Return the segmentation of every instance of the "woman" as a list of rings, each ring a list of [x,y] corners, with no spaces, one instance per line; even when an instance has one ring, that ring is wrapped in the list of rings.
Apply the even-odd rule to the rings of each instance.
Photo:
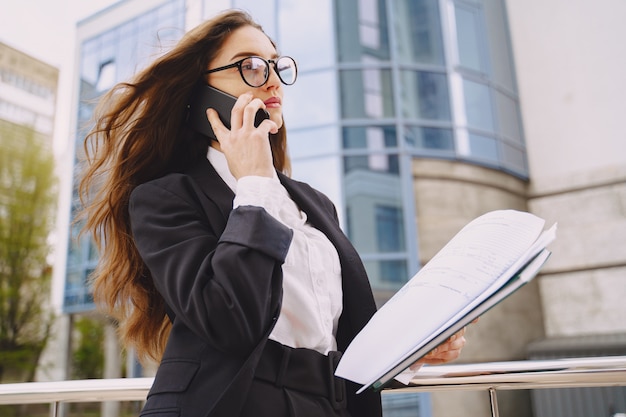
[[[118,85],[104,97],[97,112],[95,126],[86,141],[88,165],[80,187],[85,201],[86,229],[93,233],[102,255],[93,279],[95,300],[118,320],[123,341],[136,349],[140,356],[158,360],[159,367],[142,416],[380,416],[380,397],[372,391],[356,396],[357,386],[332,375],[341,352],[376,311],[367,276],[355,250],[339,228],[335,208],[327,197],[305,184],[290,179],[282,112],[283,84],[293,84],[296,76],[295,61],[279,57],[274,44],[246,13],[229,10],[189,32],[175,48],[141,72],[131,82]],[[237,97],[228,130],[211,108],[206,115],[218,140],[212,140],[187,128],[188,98],[196,91],[198,80]],[[436,364],[456,358],[465,340],[456,336],[423,361]],[[258,109],[265,109],[270,117],[255,128],[254,117]]]

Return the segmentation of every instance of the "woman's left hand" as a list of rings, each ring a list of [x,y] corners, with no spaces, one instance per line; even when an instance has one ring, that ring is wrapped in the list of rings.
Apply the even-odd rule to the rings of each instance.
[[[441,364],[455,360],[460,356],[461,351],[467,341],[464,336],[466,329],[464,328],[458,332],[420,359],[410,366],[410,369],[414,370],[424,364],[428,364],[432,365],[437,364]]]

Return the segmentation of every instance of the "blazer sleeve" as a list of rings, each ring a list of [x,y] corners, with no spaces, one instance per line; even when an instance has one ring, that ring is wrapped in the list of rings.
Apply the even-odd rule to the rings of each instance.
[[[134,241],[153,278],[156,287],[175,316],[200,337],[217,349],[247,356],[273,325],[279,313],[282,293],[282,266],[292,239],[292,231],[272,217],[260,207],[244,206],[231,211],[223,230],[216,230],[215,223],[209,220],[211,216],[224,216],[215,208],[213,213],[207,212],[207,205],[201,202],[207,197],[195,190],[191,180],[187,181],[182,177],[178,181],[146,183],[137,187],[130,196],[129,211]]]

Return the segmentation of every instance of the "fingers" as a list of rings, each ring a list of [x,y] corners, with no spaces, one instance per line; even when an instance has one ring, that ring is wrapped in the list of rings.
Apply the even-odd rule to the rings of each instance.
[[[218,140],[225,135],[227,135],[229,131],[222,122],[217,112],[214,109],[210,108],[206,110],[207,118],[210,124],[212,129],[216,136]]]
[[[431,364],[440,364],[452,361],[458,359],[462,350],[466,343],[466,340],[464,336],[465,332],[465,328],[464,328],[458,332],[427,354],[420,362]]]
[[[411,369],[419,369],[419,366],[426,364],[441,364],[458,359],[466,343],[465,332],[466,334],[466,327],[464,327],[423,357],[410,366]],[[471,322],[476,324],[478,318]]]
[[[238,98],[231,112],[231,129],[240,129],[247,130],[247,128],[255,128],[254,124],[257,112],[261,109],[265,109],[265,104],[259,99],[253,97],[252,93],[245,93]],[[257,127],[265,134],[272,133],[276,133],[278,129],[274,122],[269,121],[268,123],[262,123]]]
[[[230,130],[221,122],[216,111],[212,109],[207,109],[207,116],[219,142],[219,148],[225,155],[230,171],[236,179],[249,175],[271,177],[274,173],[274,169],[269,137],[269,132],[277,132],[278,128],[275,122],[266,119],[255,129],[254,122],[256,112],[265,106],[261,100],[253,98],[252,94],[247,93],[238,98],[231,112]]]
[[[247,127],[256,128],[259,133],[260,131],[263,135],[263,138],[267,138],[270,133],[274,134],[278,132],[278,127],[275,122],[269,119],[263,120],[260,125],[255,127],[255,123],[257,114],[261,109],[265,109],[265,104],[259,99],[254,99],[244,108],[243,115],[243,122],[242,129],[245,129]]]
[[[254,99],[252,93],[244,93],[238,98],[231,111],[231,129],[234,128],[238,129],[242,127],[244,122],[244,110]]]

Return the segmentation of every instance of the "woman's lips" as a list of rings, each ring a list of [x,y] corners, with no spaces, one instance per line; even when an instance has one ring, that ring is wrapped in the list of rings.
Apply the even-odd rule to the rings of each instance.
[[[266,108],[279,108],[281,105],[281,99],[278,97],[272,97],[264,101],[264,103],[266,106]]]

